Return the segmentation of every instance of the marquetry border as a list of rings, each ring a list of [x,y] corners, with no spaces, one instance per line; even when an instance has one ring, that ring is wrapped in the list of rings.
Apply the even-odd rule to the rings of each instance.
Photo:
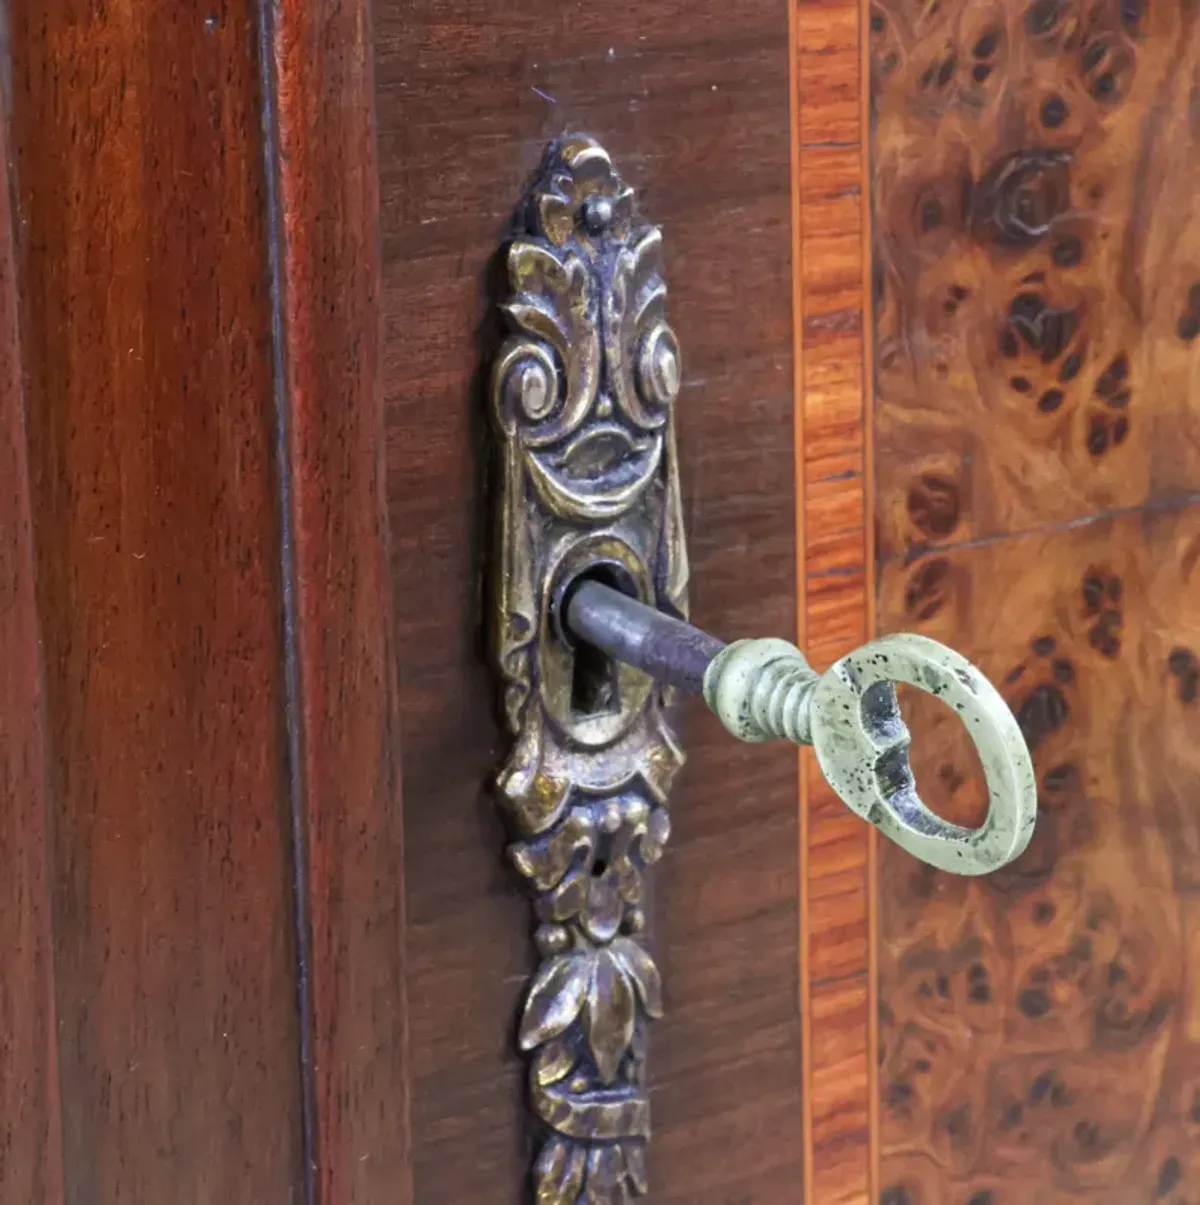
[[[792,160],[795,357],[799,640],[819,669],[874,635],[871,423],[867,405],[870,353],[869,167],[865,0],[794,0],[789,9],[792,56]],[[839,803],[806,750],[800,758],[802,927],[800,953],[804,1043],[805,1201],[811,1205],[874,1201],[878,1198],[877,1097],[875,1086],[877,1027],[874,896],[875,833]]]

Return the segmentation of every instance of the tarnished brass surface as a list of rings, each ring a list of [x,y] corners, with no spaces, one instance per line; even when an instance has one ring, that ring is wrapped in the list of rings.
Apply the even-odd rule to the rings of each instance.
[[[510,856],[533,896],[540,961],[525,1000],[518,1041],[530,1060],[530,1106],[542,1129],[533,1177],[538,1205],[614,1205],[646,1190],[646,1144],[650,1131],[645,1069],[647,1022],[662,1013],[659,973],[642,943],[646,870],[660,857],[669,832],[667,793],[684,758],[667,721],[668,691],[635,668],[578,653],[562,635],[557,613],[564,593],[580,574],[593,574],[668,614],[685,617],[688,576],[675,452],[674,406],[681,379],[678,343],[666,319],[660,231],[638,220],[632,191],[622,183],[604,149],[586,136],[569,136],[551,146],[522,210],[519,233],[506,252],[510,294],[502,307],[512,330],[492,367],[491,407],[500,465],[491,619],[492,652],[504,686],[503,711],[513,744],[497,778],[498,797],[514,838]]]

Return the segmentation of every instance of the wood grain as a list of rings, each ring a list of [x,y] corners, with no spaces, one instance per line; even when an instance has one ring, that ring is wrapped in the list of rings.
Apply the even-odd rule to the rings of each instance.
[[[410,1202],[403,838],[399,798],[399,736],[384,486],[380,329],[381,311],[372,31],[368,5],[280,1],[268,17],[277,140],[271,151],[277,174],[281,358],[290,506],[296,672],[299,822],[305,837],[311,1036],[306,1052],[313,1084],[311,1155],[317,1202]]]
[[[870,634],[869,564],[871,557],[867,434],[864,405],[865,328],[864,165],[860,8],[856,0],[817,4],[796,0],[793,21],[798,118],[793,153],[797,163],[797,249],[800,381],[798,395],[804,557],[802,647],[820,670],[864,642]],[[870,828],[848,811],[826,783],[812,757],[800,759],[803,791],[804,943],[802,958],[806,998],[806,1200],[824,1203],[861,1202],[873,1197],[871,906],[874,843]]]
[[[46,760],[30,490],[25,434],[25,405],[19,335],[15,238],[9,188],[0,189],[0,484],[0,667],[0,860],[6,870],[0,883],[0,1041],[0,1199],[57,1205],[63,1201],[62,1135],[53,986],[53,940],[48,879]],[[0,164],[9,164],[7,112],[0,121]]]
[[[882,1183],[886,1203],[1187,1201],[1199,1191],[1200,1064],[1193,966],[1198,953],[1194,806],[1197,670],[1196,566],[1200,558],[1196,395],[1200,230],[1193,201],[1200,162],[1191,101],[1200,69],[1200,30],[1185,7],[1003,0],[910,12],[885,4],[872,12],[873,195],[876,235],[877,434],[880,627],[919,629],[962,650],[1003,686],[1032,748],[1040,783],[1040,820],[1031,848],[1009,871],[973,884],[917,868],[899,851],[882,852],[880,880]],[[970,822],[981,814],[969,757],[952,722],[924,704],[913,710],[918,779],[937,810]]]
[[[874,201],[877,230],[880,522],[882,545],[889,554],[942,541],[988,537],[1192,494],[1200,477],[1200,435],[1195,422],[1196,334],[1200,321],[1200,215],[1191,203],[1200,175],[1190,98],[1200,62],[1200,33],[1180,5],[1034,3],[950,5],[915,25],[905,12],[881,6],[873,16]]]
[[[239,0],[204,8],[169,1],[109,7],[55,0],[11,9],[12,123],[33,526],[43,664],[55,980],[66,1200],[99,1204],[187,1199],[202,1205],[301,1198],[302,1185],[280,581],[259,69],[254,13]]]
[[[1039,825],[1030,849],[1011,869],[983,881],[952,880],[886,852],[880,884],[884,1026],[882,1084],[885,1185],[895,1201],[1008,1200],[1123,1202],[1138,1198],[1187,1201],[1200,1177],[1196,1105],[1200,1103],[1200,1032],[1192,964],[1198,947],[1195,896],[1200,839],[1191,793],[1197,770],[1195,733],[1200,619],[1192,605],[1200,561],[1200,508],[1192,506],[1090,521],[1084,525],[944,553],[949,593],[937,613],[915,624],[930,635],[968,645],[974,658],[1006,690],[1034,752],[1041,788]],[[922,735],[916,772],[935,809],[970,820],[977,809],[965,781],[974,768],[954,723],[916,715]],[[884,572],[883,612],[902,614],[913,574]],[[1002,594],[988,587],[995,579],[1011,583]]]
[[[486,524],[484,417],[478,370],[495,343],[487,270],[546,140],[576,126],[600,138],[639,193],[645,216],[664,227],[671,318],[683,349],[685,380],[678,408],[696,620],[721,634],[795,632],[795,533],[789,244],[788,69],[782,10],[769,3],[618,3],[602,6],[381,0],[376,6],[385,304],[385,388],[401,689],[416,1200],[519,1202],[527,1158],[521,1126],[521,1066],[511,1052],[518,994],[531,964],[529,910],[502,862],[504,838],[484,786],[501,759],[492,680],[483,663],[478,590]],[[651,1201],[794,1201],[801,1184],[801,1087],[798,964],[797,775],[787,750],[734,749],[714,724],[694,711],[687,718],[689,767],[675,790],[673,839],[654,876],[656,941],[668,1007],[652,1038]]]

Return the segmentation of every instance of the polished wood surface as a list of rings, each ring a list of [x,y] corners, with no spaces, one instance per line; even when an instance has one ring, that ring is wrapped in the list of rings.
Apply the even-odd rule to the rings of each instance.
[[[383,473],[379,268],[370,27],[364,5],[148,4],[117,9],[57,2],[12,9],[12,117],[4,125],[15,204],[0,211],[0,660],[0,767],[6,956],[0,974],[1,1197],[29,1202],[409,1202],[402,835]]]
[[[3,742],[9,945],[2,981],[6,1115],[0,1186],[14,1200],[87,1202],[521,1200],[527,1152],[512,1035],[517,992],[531,961],[529,913],[501,859],[502,835],[485,785],[501,750],[475,600],[486,514],[477,372],[494,338],[489,272],[512,208],[547,139],[578,122],[608,140],[666,234],[672,313],[688,359],[681,425],[697,619],[720,632],[794,633],[797,624],[787,47],[781,9],[625,5],[563,21],[557,7],[480,14],[477,6],[364,4],[87,5],[13,6],[10,260],[1,318],[5,580],[0,626],[6,665]],[[714,722],[695,711],[673,845],[657,879],[656,940],[669,1010],[653,1047],[654,1201],[789,1201],[803,1182],[797,771],[788,750],[733,750]]]
[[[381,0],[376,4],[389,488],[401,687],[415,1198],[420,1201],[518,1202],[528,1155],[522,1125],[522,1068],[512,1049],[519,994],[532,962],[530,913],[500,855],[505,840],[485,784],[501,760],[493,680],[482,663],[478,585],[487,532],[485,414],[478,373],[496,339],[488,268],[547,140],[575,126],[599,137],[638,192],[645,215],[663,226],[671,319],[683,349],[685,379],[678,409],[695,619],[720,634],[796,631],[787,50],[783,9],[769,3],[559,5]],[[656,948],[667,1009],[652,1035],[651,1198],[656,1203],[793,1201],[801,1189],[801,1049],[798,998],[798,794],[795,756],[784,749],[737,749],[695,709],[686,717],[689,764],[674,790],[672,840],[654,875]]]
[[[1006,3],[911,10],[885,3],[872,11],[873,199],[875,220],[879,620],[881,629],[915,628],[962,649],[1003,686],[1032,748],[1040,783],[1040,823],[1029,851],[1008,871],[974,884],[922,870],[894,849],[880,851],[881,1198],[887,1205],[1187,1201],[1200,1191],[1200,1019],[1194,963],[1200,952],[1196,891],[1200,853],[1194,804],[1200,527],[1196,390],[1200,236],[1195,197],[1200,166],[1194,108],[1200,29],[1184,5]],[[941,813],[970,821],[981,814],[968,760],[952,724],[925,705],[914,709],[918,781]]]
[[[42,665],[57,1051],[66,1200],[105,1203],[174,1200],[184,1184],[189,1200],[214,1204],[302,1193],[283,659],[274,455],[275,429],[257,37],[250,5],[231,1],[208,17],[169,3],[99,8],[60,2],[12,9],[12,169],[15,182],[31,504]]]
[[[69,1202],[521,1200],[526,1152],[512,1031],[517,991],[530,962],[528,908],[502,864],[500,829],[483,785],[499,760],[492,683],[482,664],[475,596],[484,516],[477,373],[492,338],[488,273],[511,209],[546,140],[576,121],[608,138],[667,235],[673,314],[689,357],[682,428],[698,619],[717,630],[793,633],[796,625],[787,48],[779,10],[711,7],[700,46],[677,8],[591,12],[570,29],[547,14],[380,4],[373,27],[366,5],[145,4],[136,10],[56,2],[12,11],[12,170],[16,201],[0,328],[5,444],[3,645],[5,818],[11,956],[3,967],[7,1114],[0,1185],[13,1199]],[[787,750],[732,750],[713,722],[692,714],[692,759],[670,856],[658,881],[657,940],[671,1012],[654,1046],[655,1200],[788,1200],[800,1189],[802,1156],[799,978],[798,775]],[[377,228],[376,161],[383,177],[383,225]]]
[[[273,8],[268,28],[274,91],[277,227],[275,237],[282,401],[286,424],[294,681],[294,801],[304,839],[306,975],[309,1041],[304,1050],[311,1094],[308,1117],[315,1200],[326,1202],[412,1202],[409,1144],[403,829],[399,806],[399,738],[384,489],[380,281],[372,29],[368,4],[285,0]]]
[[[0,946],[5,952],[0,994],[0,1199],[59,1205],[63,1200],[61,1145],[62,1134],[53,985],[54,958],[48,876],[46,765],[43,702],[19,326],[15,243],[9,189],[0,190],[0,667],[0,861],[6,869],[0,884]],[[8,113],[0,119],[0,162],[7,162]]]
[[[793,140],[799,379],[797,383],[799,514],[803,545],[801,644],[813,665],[820,670],[866,641],[870,628],[869,450],[863,387],[866,360],[865,317],[864,117],[861,60],[861,15],[858,0],[816,4],[797,0],[792,9],[797,112]],[[873,986],[870,970],[873,849],[872,831],[842,804],[807,751],[803,757],[802,964],[806,1010],[805,1039],[806,1201],[828,1204],[865,1201],[872,1196]]]
[[[490,518],[481,371],[496,343],[494,256],[546,140],[576,126],[602,137],[665,237],[671,313],[686,362],[679,416],[695,620],[721,636],[798,633],[819,668],[878,630],[917,629],[962,649],[1003,685],[1033,746],[1042,790],[1039,836],[1013,871],[973,884],[925,871],[871,835],[786,748],[736,748],[698,708],[684,717],[689,757],[651,910],[668,1006],[652,1037],[652,1202],[928,1205],[1192,1200],[1200,1190],[1199,831],[1191,802],[1200,671],[1197,373],[1200,279],[1194,79],[1200,78],[1200,32],[1186,7],[1034,0],[793,4],[482,5],[465,0],[99,5],[13,5],[9,156],[14,212],[0,214],[0,846],[5,866],[0,1011],[0,1198],[36,1202],[521,1202],[529,1151],[513,1032],[533,928],[486,784],[503,753],[478,595]],[[953,818],[978,817],[969,757],[935,703],[911,704],[921,787]]]

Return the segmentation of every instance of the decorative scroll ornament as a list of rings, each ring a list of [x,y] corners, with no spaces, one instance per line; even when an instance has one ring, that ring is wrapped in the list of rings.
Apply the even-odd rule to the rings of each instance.
[[[558,610],[573,581],[594,575],[667,614],[685,617],[688,573],[678,484],[673,407],[680,384],[679,347],[666,319],[660,231],[637,220],[633,199],[602,147],[586,136],[568,136],[550,147],[506,255],[510,296],[502,307],[512,330],[492,369],[491,406],[499,447],[498,543],[493,584],[491,645],[504,686],[504,716],[514,744],[498,777],[498,797],[515,839],[509,855],[534,897],[540,964],[529,987],[519,1027],[519,1045],[530,1057],[530,1104],[542,1130],[533,1176],[537,1205],[614,1205],[646,1191],[646,1145],[650,1130],[645,1071],[647,1021],[662,1014],[660,975],[642,941],[646,871],[660,857],[669,832],[667,794],[684,757],[666,720],[670,694],[640,671],[572,647],[559,626]]]

